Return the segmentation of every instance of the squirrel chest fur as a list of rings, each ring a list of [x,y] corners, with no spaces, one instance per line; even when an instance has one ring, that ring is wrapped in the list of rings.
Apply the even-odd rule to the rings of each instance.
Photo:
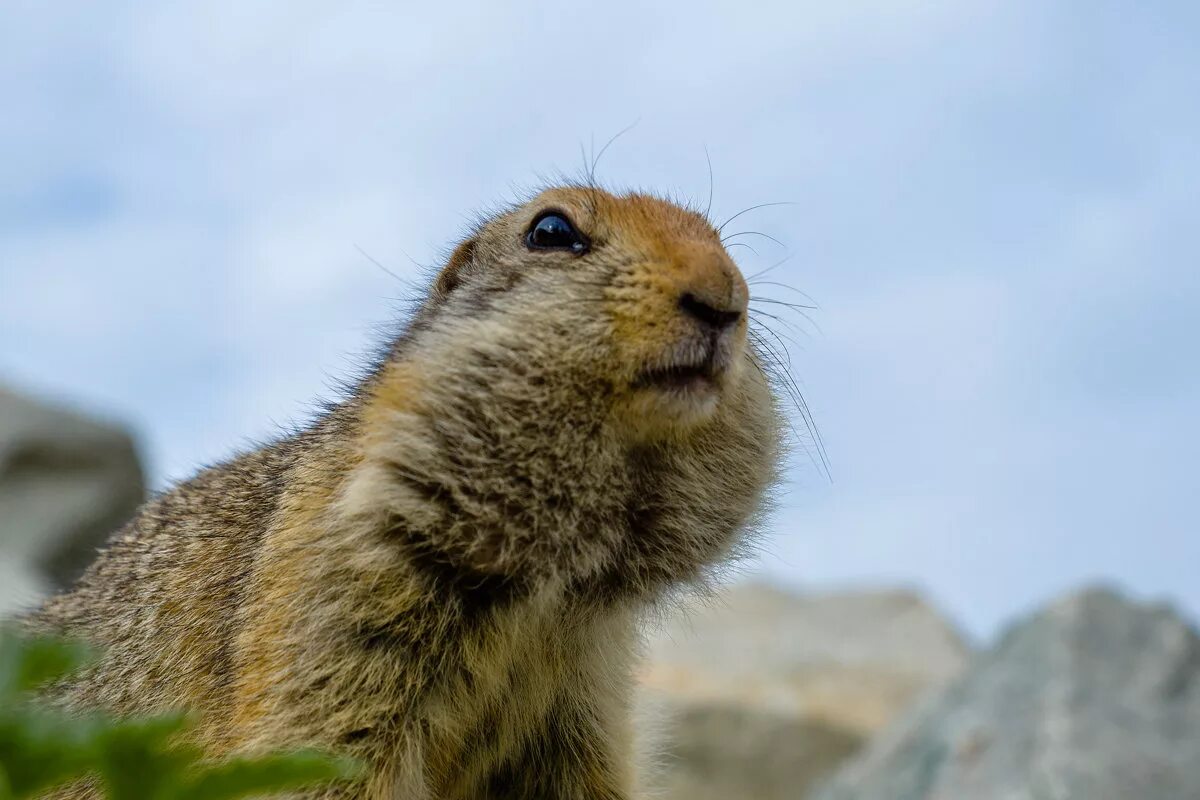
[[[456,249],[413,318],[367,379],[307,429],[203,472],[149,503],[113,540],[75,589],[46,603],[33,624],[96,642],[105,656],[59,692],[61,703],[125,713],[184,707],[197,712],[199,741],[215,755],[306,745],[355,756],[368,766],[362,781],[319,790],[314,796],[443,800],[486,798],[632,798],[630,695],[640,619],[672,589],[702,580],[732,555],[756,521],[778,459],[781,422],[759,355],[747,343],[747,286],[705,217],[665,201],[582,186],[555,188],[486,221]]]

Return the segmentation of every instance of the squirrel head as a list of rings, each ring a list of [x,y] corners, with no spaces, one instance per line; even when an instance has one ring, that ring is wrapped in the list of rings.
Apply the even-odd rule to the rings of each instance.
[[[485,221],[456,249],[434,281],[424,315],[431,327],[456,330],[467,340],[496,339],[531,362],[523,366],[535,380],[562,381],[573,387],[604,394],[616,424],[637,437],[651,439],[681,431],[710,420],[725,396],[736,390],[747,369],[747,284],[706,217],[670,202],[643,194],[615,195],[597,188],[579,186],[547,189],[524,204]]]
[[[350,517],[398,531],[466,576],[564,576],[645,591],[694,576],[723,557],[757,516],[765,490],[776,474],[782,423],[766,371],[747,339],[747,285],[706,217],[675,204],[642,194],[617,195],[589,186],[550,188],[521,205],[486,219],[455,249],[416,314],[367,385],[359,406],[361,462],[343,497]]]

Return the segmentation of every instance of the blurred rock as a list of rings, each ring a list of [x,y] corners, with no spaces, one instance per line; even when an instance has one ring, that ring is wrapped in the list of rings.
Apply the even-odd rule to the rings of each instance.
[[[128,519],[144,498],[145,490],[141,468],[131,436],[118,428],[0,389],[0,613],[37,599],[42,594],[66,586],[82,572],[106,537]]]
[[[663,720],[664,797],[692,800],[768,800],[801,798],[807,788],[825,777],[925,689],[947,682],[962,669],[969,651],[950,625],[916,595],[899,591],[852,592],[801,596],[761,585],[745,585],[672,617],[651,643],[649,664],[642,679],[648,704]]]
[[[979,658],[962,678],[923,703],[886,732],[817,796],[822,800],[1012,800],[1019,798],[1052,798],[1056,800],[1174,800],[1200,799],[1200,636],[1170,608],[1133,603],[1111,591],[1095,589],[1073,595],[1010,630],[995,648]]]

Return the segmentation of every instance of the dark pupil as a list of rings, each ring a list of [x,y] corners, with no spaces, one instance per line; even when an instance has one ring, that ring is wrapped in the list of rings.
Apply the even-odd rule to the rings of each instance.
[[[529,234],[529,244],[534,247],[546,248],[580,249],[583,245],[579,236],[569,222],[561,216],[552,214],[546,216],[539,220]]]

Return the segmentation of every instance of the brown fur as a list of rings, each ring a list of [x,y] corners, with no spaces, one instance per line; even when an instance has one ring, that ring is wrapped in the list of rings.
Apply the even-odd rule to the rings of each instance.
[[[674,588],[702,580],[728,557],[758,516],[764,491],[774,477],[780,438],[778,412],[757,355],[746,344],[746,286],[706,218],[644,195],[615,196],[591,187],[564,187],[487,220],[451,257],[419,311],[379,365],[348,398],[305,430],[201,473],[151,502],[119,533],[74,590],[51,600],[33,618],[34,625],[88,638],[104,648],[105,658],[57,694],[71,708],[101,707],[124,714],[187,707],[199,716],[198,740],[215,755],[305,745],[351,754],[369,765],[364,782],[325,789],[322,796],[454,800],[489,798],[624,798],[632,796],[630,690],[640,619]],[[523,235],[546,208],[564,212],[591,241],[586,255],[528,250]],[[692,361],[709,346],[719,366],[712,390],[673,391],[643,384],[644,371]],[[684,291],[742,316],[723,336],[710,336],[679,307]]]

